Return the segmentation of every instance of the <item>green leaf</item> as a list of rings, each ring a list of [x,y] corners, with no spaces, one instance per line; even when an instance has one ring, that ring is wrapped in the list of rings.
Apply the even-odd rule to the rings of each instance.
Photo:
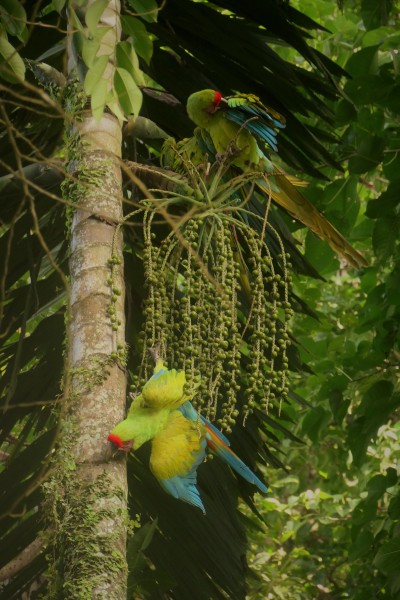
[[[126,116],[131,116],[129,115],[138,116],[142,102],[142,94],[135,82],[132,75],[126,70],[122,68],[117,68],[115,72],[114,81],[115,89],[117,93],[118,100]]]
[[[384,104],[386,108],[392,111],[398,115],[400,114],[400,85],[396,84],[398,85],[393,86],[388,95],[386,99]]]
[[[345,99],[343,99],[336,104],[335,112],[337,124],[340,126],[345,125],[351,123],[355,120],[357,116],[357,112],[354,104]]]
[[[320,430],[326,426],[329,422],[331,418],[329,412],[322,407],[318,406],[309,410],[302,423],[302,429],[303,433],[307,434],[310,439],[315,442],[319,438]]]
[[[68,0],[52,0],[52,5],[56,11],[60,14],[65,5],[67,1]]]
[[[388,509],[388,513],[389,517],[393,520],[399,520],[400,518],[400,494],[391,499]]]
[[[158,6],[156,0],[128,0],[128,2],[135,12],[144,20],[148,22],[156,22],[158,17]]]
[[[83,60],[88,67],[92,67],[102,40],[104,36],[111,28],[109,27],[100,27],[95,30],[94,36],[89,39],[85,39],[83,40],[81,52]]]
[[[386,480],[386,485],[387,487],[391,487],[395,485],[397,483],[398,479],[397,471],[395,468],[391,467],[387,469],[386,476],[387,482]]]
[[[392,154],[392,153],[388,156],[385,157],[383,164],[383,170],[384,176],[393,182],[395,180],[400,180],[400,152],[397,151]]]
[[[129,570],[127,586],[128,584],[128,597],[133,597],[132,595],[137,585],[138,574],[143,567],[145,561],[143,553],[150,544],[152,540],[157,527],[158,520],[156,517],[153,521],[149,521],[136,532],[130,539],[127,546],[127,561]]]
[[[335,420],[340,424],[346,416],[350,401],[344,399],[342,390],[337,389],[333,389],[329,394],[329,402],[331,410]]]
[[[385,117],[384,110],[378,107],[374,106],[364,106],[359,109],[357,123],[358,128],[362,130],[364,129],[372,134],[383,135],[383,131],[385,126]]]
[[[352,55],[346,64],[345,68],[355,79],[365,75],[371,75],[376,74],[379,66],[378,57],[379,46],[370,46],[360,50]]]
[[[384,544],[379,550],[375,557],[374,561],[374,565],[381,570],[386,573],[393,573],[397,572],[399,567],[400,561],[400,537],[396,537],[396,538]]]
[[[380,498],[385,492],[388,485],[387,478],[381,474],[377,474],[371,478],[368,482],[366,487],[370,496],[372,496],[376,499]]]
[[[355,77],[347,82],[345,86],[345,93],[349,96],[356,106],[362,106],[370,104],[378,104],[384,106],[386,106],[389,96],[392,91],[393,87],[392,83],[384,79],[380,75],[368,74],[359,77]]]
[[[98,121],[102,118],[104,110],[106,103],[108,91],[108,84],[106,80],[100,79],[96,85],[91,95],[91,103],[92,113],[95,119]]]
[[[5,27],[6,31],[11,35],[17,37],[23,41],[21,36],[26,26],[26,13],[21,3],[17,0],[2,0],[0,6],[0,19]]]
[[[391,182],[386,190],[376,199],[369,201],[367,207],[366,214],[369,218],[378,219],[389,216],[394,216],[398,207],[400,206],[400,179]]]
[[[382,261],[386,260],[392,256],[394,252],[399,233],[399,219],[397,218],[384,217],[377,220],[373,229],[372,242],[373,247],[376,257]]]
[[[356,528],[372,521],[375,517],[377,510],[377,501],[372,499],[360,501],[358,505],[354,509],[352,515],[352,525],[356,527]]]
[[[22,59],[16,50],[9,42],[5,33],[0,31],[0,76],[7,81],[11,83],[19,83],[25,79],[25,65]]]
[[[331,249],[327,243],[319,239],[315,234],[308,232],[307,234],[305,246],[306,249],[305,254],[306,257],[321,275],[325,276],[337,270],[338,264],[338,260],[332,249]]]
[[[97,58],[92,67],[88,71],[85,77],[84,86],[85,92],[89,95],[91,95],[100,81],[107,65],[108,61],[108,55],[104,55]]]
[[[365,458],[365,454],[371,438],[375,436],[378,429],[388,419],[390,414],[399,406],[399,397],[393,391],[393,385],[390,381],[384,380],[380,380],[373,383],[364,394],[362,403],[355,412],[355,418],[350,424],[348,430],[348,444],[353,455],[354,463],[357,467],[361,464]],[[377,315],[379,316],[382,311],[381,307],[382,299],[377,307]],[[381,298],[381,292],[377,297],[377,303]],[[379,290],[375,288],[374,292]]]
[[[138,58],[136,53],[130,42],[126,41],[118,43],[116,47],[116,60],[117,66],[123,68],[129,72],[138,86],[144,86],[145,82],[143,74],[141,70],[140,70]]]
[[[362,41],[363,46],[365,47],[373,45],[374,46],[379,45],[381,50],[384,50],[394,48],[398,48],[400,44],[400,32],[393,32],[392,27],[383,26],[376,29],[371,30],[364,35]]]
[[[361,15],[365,26],[367,30],[375,29],[387,23],[393,4],[393,0],[362,0],[361,7]]]
[[[153,53],[153,42],[143,23],[137,18],[130,16],[121,16],[122,29],[124,33],[132,37],[133,45],[138,55],[142,57],[148,65],[149,64]]]
[[[361,530],[358,535],[355,542],[351,546],[349,550],[349,558],[352,562],[357,559],[370,553],[374,540],[373,534],[369,531]]]
[[[94,2],[90,5],[86,11],[85,16],[85,21],[89,31],[92,36],[94,36],[100,19],[105,9],[109,5],[109,0],[94,0]]]
[[[350,158],[348,166],[351,173],[360,174],[373,169],[383,160],[383,153],[386,144],[384,139],[380,136],[364,133],[357,147],[356,155]]]
[[[113,88],[110,98],[107,98],[107,102],[106,103],[109,108],[113,114],[117,117],[121,124],[125,120],[126,120],[123,112],[119,103],[117,95],[115,89]]]

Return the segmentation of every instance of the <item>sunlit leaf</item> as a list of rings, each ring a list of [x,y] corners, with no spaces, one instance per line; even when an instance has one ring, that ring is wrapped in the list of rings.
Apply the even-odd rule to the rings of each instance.
[[[109,3],[109,0],[94,0],[88,7],[85,13],[85,21],[89,31],[92,36],[95,35],[98,24],[103,13]]]
[[[23,81],[25,77],[25,65],[21,57],[15,48],[9,42],[5,33],[0,30],[0,76],[7,81],[11,83],[17,83]]]
[[[140,110],[142,102],[142,94],[130,73],[126,70],[122,68],[117,68],[115,74],[114,79],[115,89],[117,93],[119,102],[124,111],[124,114],[128,116],[132,115],[137,116]]]
[[[378,552],[374,560],[374,563],[378,568],[387,573],[397,572],[400,559],[400,538],[398,537],[383,545]]]
[[[121,16],[121,22],[124,33],[132,37],[133,45],[138,55],[141,56],[149,65],[153,51],[153,42],[143,23],[137,18],[129,16]]]
[[[153,22],[157,21],[158,13],[158,5],[156,0],[128,0],[128,2],[132,8],[136,12],[136,16],[140,16],[144,20],[149,22]]]
[[[94,92],[96,87],[101,80],[103,75],[109,59],[107,55],[102,55],[95,60],[92,67],[88,70],[85,78],[84,85],[85,91],[89,96]]]

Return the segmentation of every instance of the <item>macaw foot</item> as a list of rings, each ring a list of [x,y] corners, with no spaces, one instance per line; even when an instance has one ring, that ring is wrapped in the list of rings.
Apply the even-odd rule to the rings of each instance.
[[[156,345],[151,348],[148,349],[148,351],[150,355],[156,364],[161,358],[161,342],[158,342]]]
[[[242,150],[236,145],[235,141],[233,141],[229,143],[225,152],[216,154],[216,162],[219,163],[224,163],[224,162],[228,163],[230,162],[242,152]]]
[[[133,447],[133,440],[129,440],[125,442],[123,442],[122,446],[117,449],[120,451],[122,451],[127,453],[131,451]]]

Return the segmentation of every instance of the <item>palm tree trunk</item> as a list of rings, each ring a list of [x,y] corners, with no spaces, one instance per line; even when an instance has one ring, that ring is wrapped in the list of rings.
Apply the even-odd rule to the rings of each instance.
[[[107,113],[98,121],[92,117],[91,111],[84,111],[69,130],[70,141],[77,140],[71,162],[72,184],[69,189],[78,205],[72,216],[70,231],[70,293],[67,321],[66,373],[60,433],[54,475],[48,487],[52,497],[52,515],[50,528],[53,532],[52,556],[50,560],[50,597],[77,599],[109,598],[125,600],[127,568],[126,561],[127,497],[126,461],[108,461],[107,435],[114,425],[125,416],[126,376],[124,364],[124,289],[122,255],[122,234],[115,235],[116,227],[122,216],[122,181],[120,168],[121,146],[121,125],[114,115]],[[111,27],[102,40],[97,56],[108,54],[109,60],[104,76],[112,87],[115,46],[120,37],[119,1],[111,0],[98,25],[106,24]],[[110,259],[115,263],[111,270]]]

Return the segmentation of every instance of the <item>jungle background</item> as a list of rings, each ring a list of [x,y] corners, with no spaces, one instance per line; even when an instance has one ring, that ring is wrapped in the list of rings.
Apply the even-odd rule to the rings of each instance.
[[[399,389],[399,331],[400,59],[399,6],[391,0],[333,0],[214,2],[131,0],[123,5],[123,31],[137,52],[136,82],[143,95],[142,115],[179,140],[194,130],[183,109],[189,93],[209,86],[227,94],[235,90],[259,94],[263,101],[285,115],[288,126],[280,135],[278,161],[309,184],[304,193],[367,258],[369,265],[357,271],[340,261],[327,246],[281,210],[274,209],[285,243],[293,243],[291,281],[297,302],[290,328],[295,350],[290,357],[289,393],[281,408],[273,406],[268,414],[256,412],[244,424],[238,419],[230,436],[234,450],[253,468],[257,464],[271,491],[263,498],[213,460],[199,469],[199,485],[206,498],[207,518],[166,496],[148,471],[146,450],[128,463],[129,496],[128,597],[188,599],[249,598],[347,598],[361,600],[400,598]],[[12,68],[1,72],[0,202],[1,310],[1,510],[0,567],[7,567],[26,547],[32,551],[28,564],[0,584],[0,598],[96,598],[91,588],[63,589],[62,581],[47,585],[54,574],[51,533],[46,532],[45,517],[49,494],[54,493],[54,449],[63,452],[61,385],[66,342],[65,321],[69,210],[61,187],[68,134],[65,99],[57,98],[59,83],[36,66],[41,61],[66,74],[66,22],[64,2],[30,4],[7,0],[0,5],[0,58]],[[133,380],[137,371],[144,296],[143,241],[136,227],[124,231],[128,364]],[[143,164],[156,164],[161,142],[156,132],[131,134],[125,125],[122,157]],[[102,548],[94,547],[81,559],[92,570]],[[59,556],[55,566],[68,569]],[[66,548],[72,540],[63,532]],[[140,102],[134,94],[127,103]],[[125,214],[133,207],[126,201]]]

